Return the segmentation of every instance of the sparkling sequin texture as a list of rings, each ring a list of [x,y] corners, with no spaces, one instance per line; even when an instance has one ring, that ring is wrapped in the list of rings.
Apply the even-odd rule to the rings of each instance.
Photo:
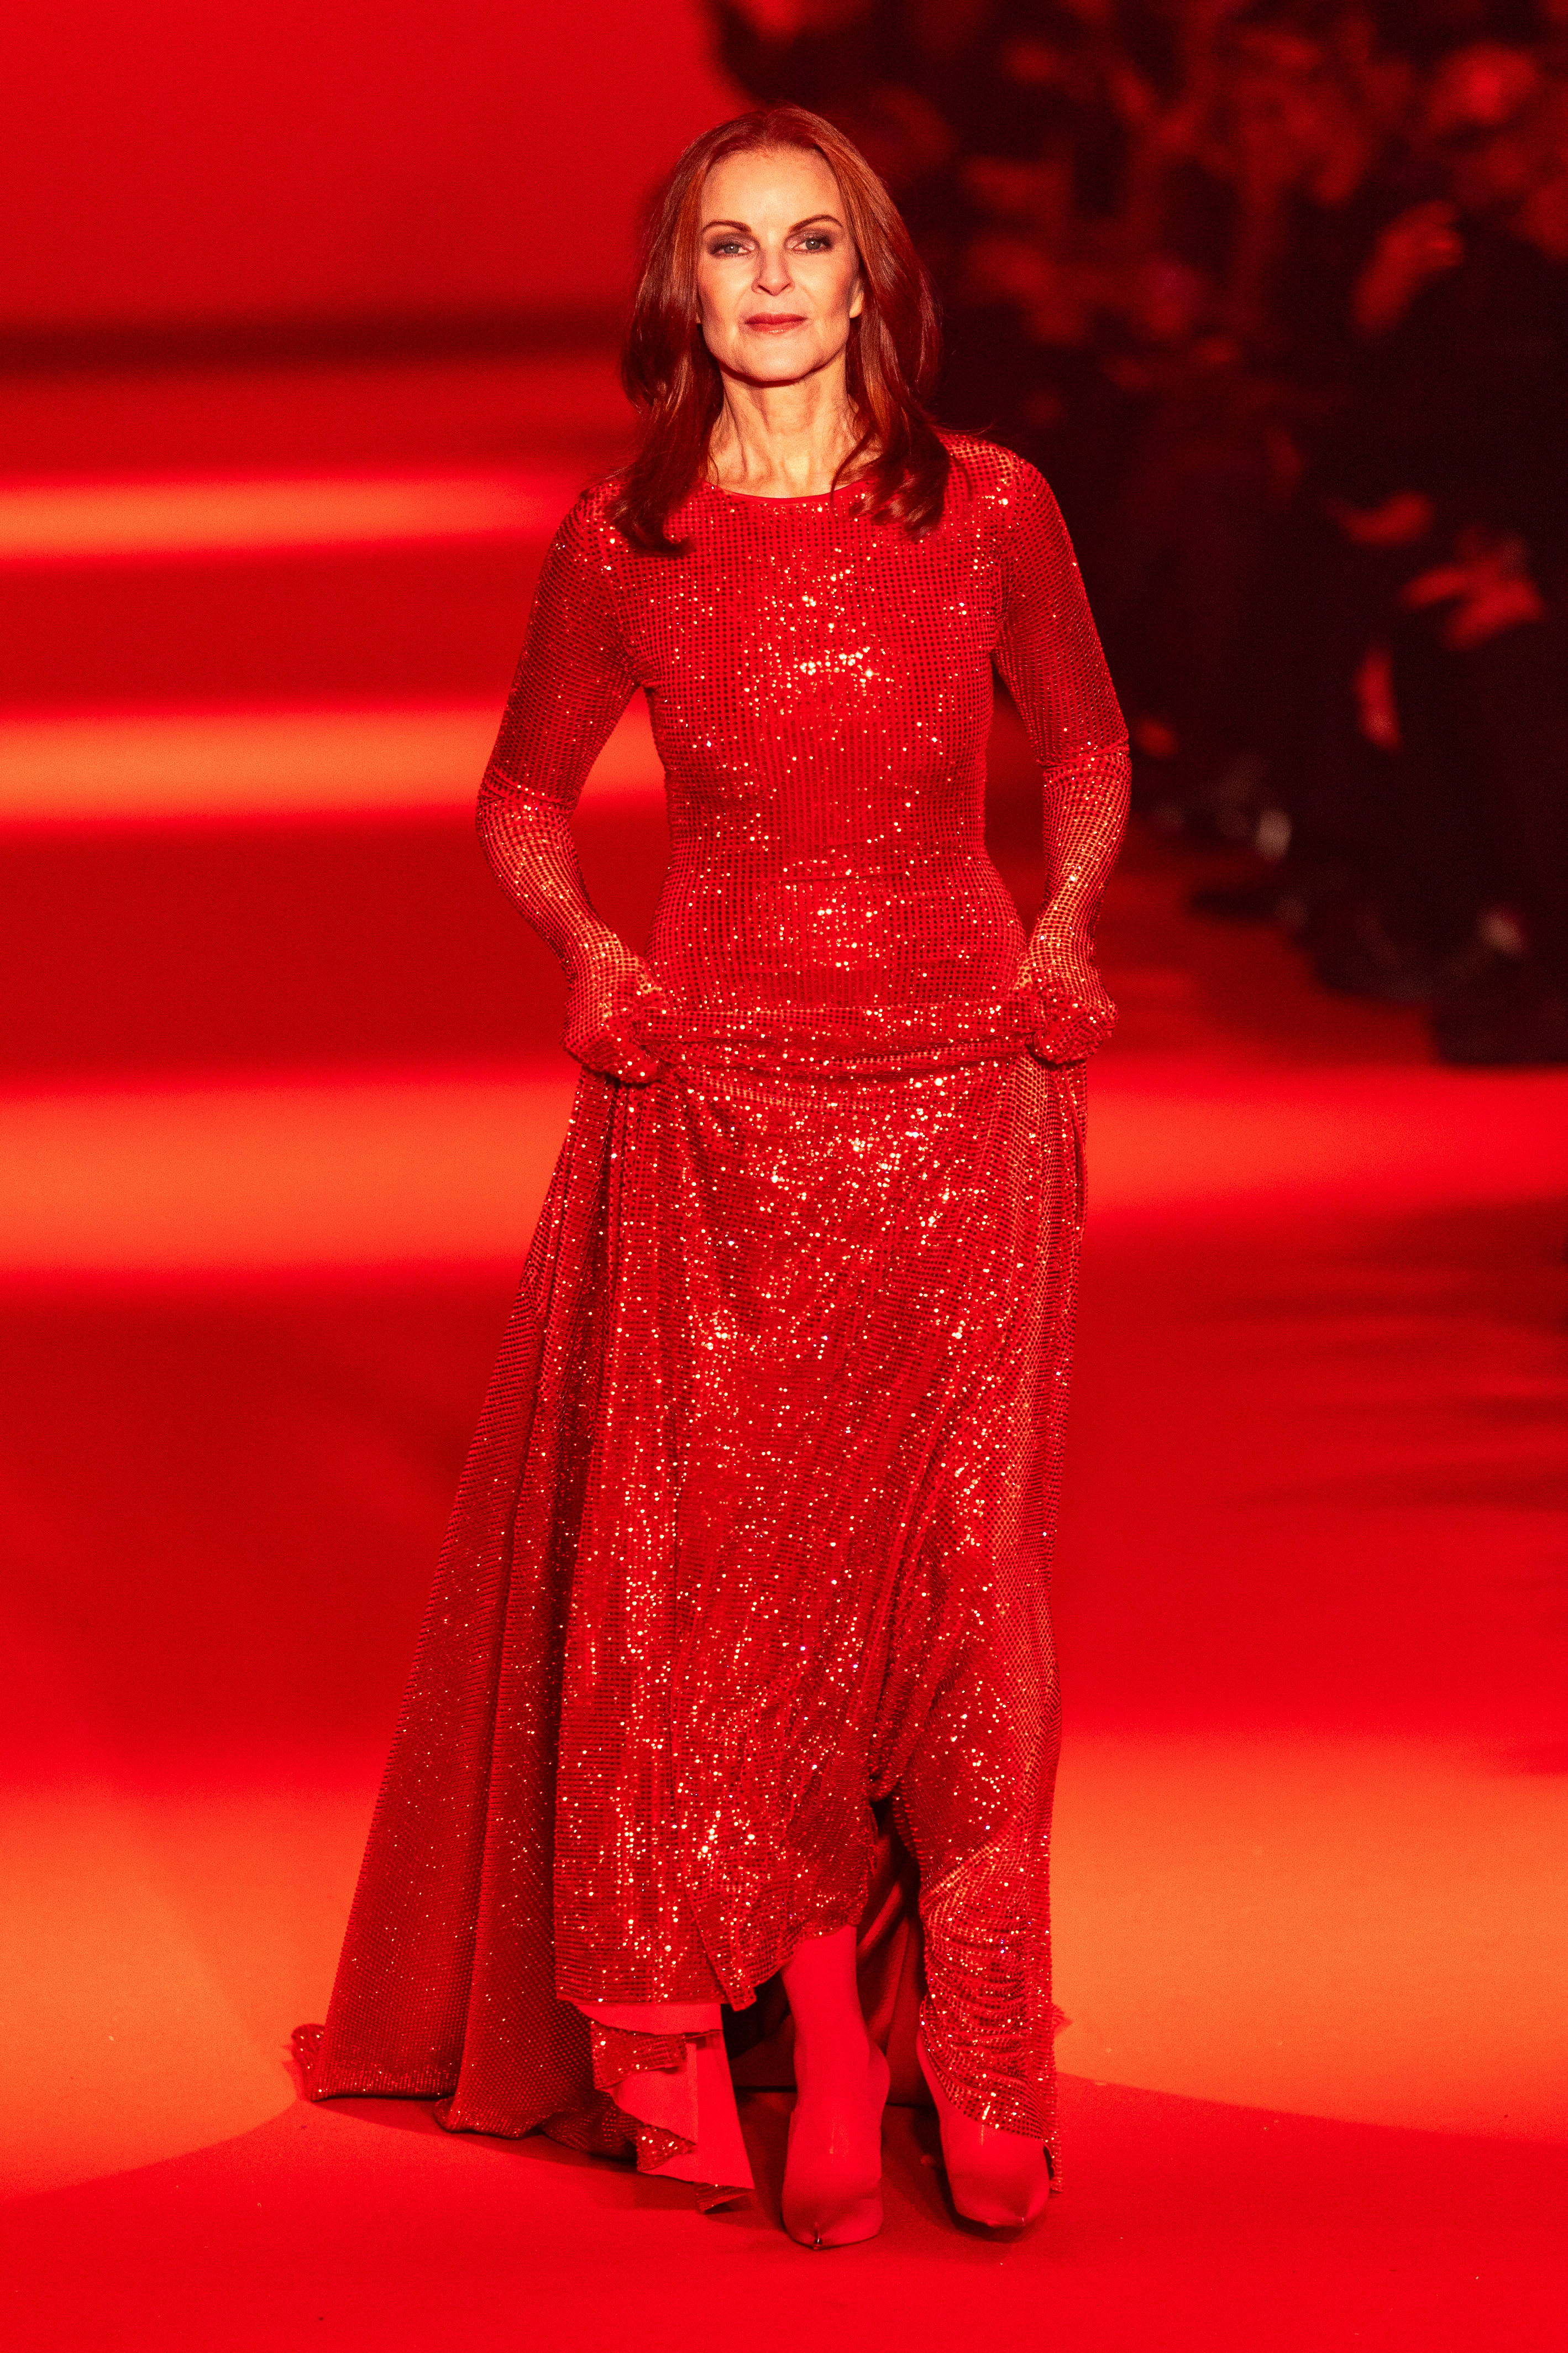
[[[690,548],[677,560],[634,555],[605,518],[606,490],[587,492],[554,541],[481,804],[481,830],[500,876],[569,968],[568,1042],[586,1068],[464,1482],[369,1847],[311,2089],[443,2095],[453,2126],[514,2134],[542,2124],[585,2147],[625,2146],[605,2054],[574,2003],[748,2002],[801,1938],[858,1919],[884,1801],[920,1869],[927,2047],[959,2106],[1009,2131],[1054,2133],[1047,1852],[1058,1718],[1047,1590],[1082,1198],[1082,1054],[1099,1035],[1088,931],[1124,821],[1125,737],[1059,516],[1039,477],[1009,454],[959,438],[943,521],[923,538],[860,518],[849,496],[769,501],[700,487],[673,522]],[[639,685],[667,772],[672,860],[645,965],[607,932],[583,894],[567,820],[592,760]],[[1047,907],[1030,943],[983,847],[984,765],[995,659],[1017,701],[1047,776]]]

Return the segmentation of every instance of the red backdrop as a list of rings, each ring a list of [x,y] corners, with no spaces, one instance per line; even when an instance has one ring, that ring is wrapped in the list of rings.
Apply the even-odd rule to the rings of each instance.
[[[0,290],[0,328],[489,310],[595,311],[621,294],[639,203],[675,148],[740,102],[706,60],[698,0],[11,0],[0,108],[0,206],[9,250]]]

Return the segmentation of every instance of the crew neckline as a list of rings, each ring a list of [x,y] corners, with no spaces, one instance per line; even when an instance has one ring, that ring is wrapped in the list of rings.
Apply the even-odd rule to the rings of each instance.
[[[793,494],[778,496],[738,491],[703,478],[700,487],[726,499],[739,500],[756,506],[784,507],[820,504],[833,499],[838,493],[836,490],[808,494]],[[839,487],[847,490],[854,486],[847,484]]]

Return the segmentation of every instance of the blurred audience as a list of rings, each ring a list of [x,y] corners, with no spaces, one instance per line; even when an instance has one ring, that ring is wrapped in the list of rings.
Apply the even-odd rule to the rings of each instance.
[[[802,101],[846,126],[893,185],[942,293],[950,348],[941,413],[1021,449],[1051,479],[1075,535],[1133,733],[1139,804],[1170,833],[1248,846],[1243,879],[1194,894],[1207,914],[1287,923],[1329,987],[1429,1006],[1438,1053],[1478,1064],[1568,1060],[1568,0],[710,0],[722,61],[759,101]]]

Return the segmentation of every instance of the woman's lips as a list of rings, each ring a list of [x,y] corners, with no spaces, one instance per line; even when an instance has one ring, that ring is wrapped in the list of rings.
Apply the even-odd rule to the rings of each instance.
[[[764,332],[790,331],[805,323],[804,314],[775,315],[772,314],[758,314],[744,321],[743,324],[749,329]]]

